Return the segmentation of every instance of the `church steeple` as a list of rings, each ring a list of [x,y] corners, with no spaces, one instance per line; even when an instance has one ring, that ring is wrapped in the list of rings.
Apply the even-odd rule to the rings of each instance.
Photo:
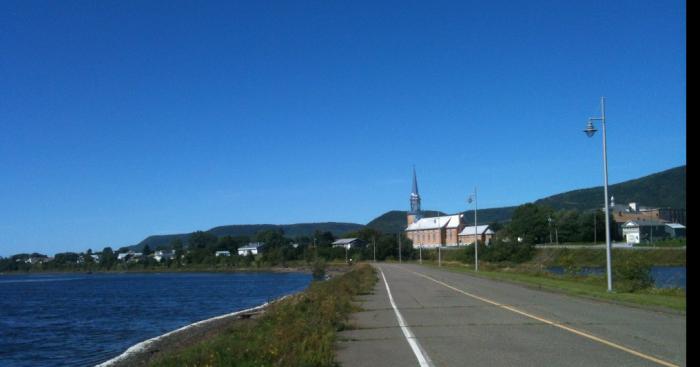
[[[415,166],[413,168],[413,178],[412,191],[410,195],[410,210],[407,216],[407,221],[409,225],[414,222],[420,219],[420,208],[421,200],[420,196],[418,192],[418,187]]]

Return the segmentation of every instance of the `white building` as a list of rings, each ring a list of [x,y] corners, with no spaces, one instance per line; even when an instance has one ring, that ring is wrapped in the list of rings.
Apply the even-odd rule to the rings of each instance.
[[[175,252],[171,250],[170,251],[162,250],[156,250],[154,254],[154,259],[159,262],[163,261],[164,260],[171,260],[175,258]]]
[[[215,253],[215,257],[218,257],[223,256],[227,257],[231,256],[231,255],[230,251],[216,251]]]
[[[364,245],[365,243],[361,239],[357,238],[341,238],[332,243],[332,247],[344,247],[347,249]]]
[[[241,247],[238,248],[238,255],[241,256],[246,256],[249,254],[256,255],[261,254],[264,246],[264,243],[258,242],[254,242],[256,243],[249,243],[248,245]]]

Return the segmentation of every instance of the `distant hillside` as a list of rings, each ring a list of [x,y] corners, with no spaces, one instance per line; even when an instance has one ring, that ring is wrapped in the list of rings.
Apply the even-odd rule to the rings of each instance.
[[[680,209],[686,209],[686,165],[609,186],[609,194],[614,196],[616,204],[624,204],[636,201],[639,205],[651,207],[668,207]],[[603,186],[571,191],[536,200],[535,203],[548,205],[556,209],[570,209],[585,210],[603,207]],[[394,210],[385,213],[369,222],[367,226],[381,231],[385,233],[397,233],[405,229],[407,212]],[[479,209],[477,214],[479,223],[505,222],[510,220],[517,206]],[[473,211],[466,211],[464,216],[466,224],[473,224]],[[424,211],[424,216],[446,215],[441,212],[431,211]]]
[[[305,223],[281,225],[265,224],[241,225],[231,225],[215,227],[206,231],[218,237],[229,236],[255,236],[259,231],[274,229],[281,229],[284,233],[286,237],[307,236],[311,236],[317,230],[323,232],[328,231],[338,236],[344,233],[361,229],[364,225],[353,223],[326,222],[324,223]],[[150,236],[139,243],[129,247],[136,250],[140,250],[147,244],[152,250],[160,246],[168,246],[174,239],[180,239],[185,245],[191,233],[185,233],[183,234],[157,235]]]
[[[624,204],[636,201],[639,205],[651,207],[668,207],[680,209],[686,209],[686,165],[609,186],[609,192],[618,204]],[[302,235],[311,236],[316,230],[329,231],[337,236],[364,228],[362,224],[329,222],[327,223],[307,223],[283,225],[260,224],[250,225],[232,225],[216,227],[206,231],[218,236],[253,236],[260,231],[270,229],[282,229],[288,238]],[[548,205],[556,209],[571,209],[584,210],[603,207],[603,187],[599,187],[570,191],[537,200],[535,203]],[[369,222],[367,226],[385,233],[398,233],[406,228],[406,211],[393,210],[385,213]],[[478,209],[478,223],[506,222],[510,220],[516,206],[507,207]],[[190,234],[156,235],[148,237],[131,248],[140,249],[147,243],[152,250],[162,245],[167,246],[173,240],[179,238],[185,243]],[[473,224],[473,211],[465,211],[465,223]],[[425,210],[424,216],[446,215],[444,212]]]
[[[651,207],[669,207],[679,209],[686,209],[686,165],[609,186],[609,195],[614,196],[615,204],[625,204],[636,201],[639,205]],[[548,205],[556,209],[571,209],[584,210],[604,207],[603,186],[598,187],[571,191],[538,200],[535,203]]]

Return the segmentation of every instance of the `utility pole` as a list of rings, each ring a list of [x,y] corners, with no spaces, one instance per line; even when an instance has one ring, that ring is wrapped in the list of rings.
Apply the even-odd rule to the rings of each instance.
[[[440,268],[441,266],[441,245],[438,245],[438,262]]]
[[[474,251],[475,257],[475,271],[478,271],[478,244],[477,211],[477,189],[475,186],[473,194],[470,194],[467,201],[470,203],[474,201]]]
[[[373,236],[373,260],[376,264],[376,237]]]
[[[423,243],[419,244],[419,263],[422,264],[422,244]]]
[[[402,255],[401,250],[402,252],[401,241],[401,235],[399,232],[398,237],[399,255],[399,263],[402,263]]]
[[[597,242],[597,209],[594,213],[594,246]]]

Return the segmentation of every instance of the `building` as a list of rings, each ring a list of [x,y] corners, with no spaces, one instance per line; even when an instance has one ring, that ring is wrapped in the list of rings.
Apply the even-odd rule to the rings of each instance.
[[[164,250],[158,250],[154,253],[153,257],[156,261],[160,262],[166,260],[171,260],[175,258],[175,252],[171,250],[170,251]]]
[[[230,251],[216,251],[215,253],[215,257],[225,256],[226,257],[231,256],[231,255]]]
[[[685,238],[686,236],[686,227],[683,225],[679,223],[666,223],[666,225],[665,229],[668,234],[671,238]]]
[[[611,196],[610,213],[614,221],[622,224],[631,221],[653,221],[672,222],[686,225],[686,213],[685,209],[665,208],[652,208],[638,205],[636,202],[631,202],[626,205],[616,205],[614,202],[614,197]]]
[[[409,224],[405,231],[406,235],[413,243],[414,248],[421,247],[455,246],[459,245],[459,234],[464,227],[462,220],[462,215],[454,215],[422,218],[415,222]]]
[[[261,254],[263,250],[264,246],[264,243],[260,242],[254,242],[242,247],[239,247],[237,251],[239,256],[246,256],[250,254],[255,255]]]
[[[332,247],[344,247],[347,249],[358,247],[361,247],[365,245],[364,241],[358,238],[341,238],[332,243]]]
[[[628,221],[622,225],[622,233],[624,238],[627,243],[632,244],[649,243],[670,237],[666,230],[666,223],[659,221],[636,220],[638,221]]]
[[[459,244],[463,245],[467,245],[475,243],[475,237],[479,236],[477,240],[484,244],[488,245],[493,237],[495,233],[490,229],[489,225],[480,225],[476,226],[465,226],[459,234]]]
[[[415,166],[413,169],[413,180],[411,193],[409,197],[410,210],[407,214],[407,226],[405,230],[406,237],[413,242],[414,248],[421,247],[456,246],[459,244],[459,234],[465,225],[462,222],[462,215],[452,215],[423,218],[420,207],[421,203],[421,199],[419,194]]]

